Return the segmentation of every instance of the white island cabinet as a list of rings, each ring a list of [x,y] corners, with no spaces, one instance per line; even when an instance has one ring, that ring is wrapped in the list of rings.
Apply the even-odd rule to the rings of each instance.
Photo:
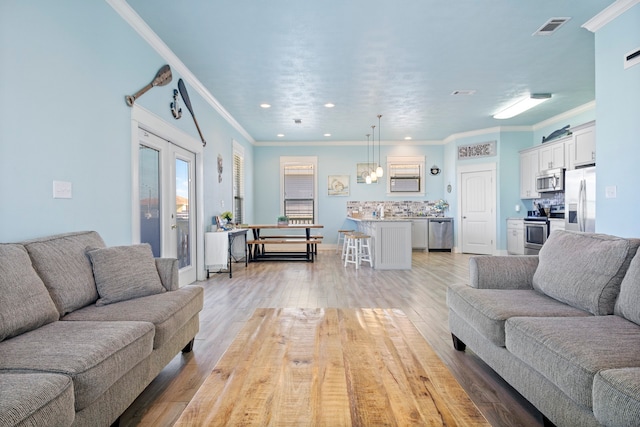
[[[373,255],[373,265],[375,269],[387,270],[398,269],[411,269],[412,265],[412,222],[408,219],[396,219],[396,218],[376,220],[372,220],[356,218],[349,218],[357,223],[359,231],[371,236],[371,243]]]

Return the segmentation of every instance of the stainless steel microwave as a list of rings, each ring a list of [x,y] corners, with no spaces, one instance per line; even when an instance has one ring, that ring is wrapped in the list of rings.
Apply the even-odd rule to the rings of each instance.
[[[557,169],[551,169],[540,172],[536,178],[536,192],[553,192],[564,191],[564,179],[565,171],[562,167]]]

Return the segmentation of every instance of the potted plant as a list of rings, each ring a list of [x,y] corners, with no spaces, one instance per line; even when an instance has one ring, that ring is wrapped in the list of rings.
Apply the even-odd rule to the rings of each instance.
[[[279,225],[288,225],[289,220],[287,216],[279,216],[277,219],[278,226]]]
[[[232,212],[228,211],[226,211],[221,214],[221,218],[227,221],[227,222],[231,222],[233,218],[233,216]]]

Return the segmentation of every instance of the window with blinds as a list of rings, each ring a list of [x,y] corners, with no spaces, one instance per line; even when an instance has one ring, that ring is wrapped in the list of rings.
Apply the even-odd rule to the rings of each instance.
[[[232,170],[233,178],[233,215],[234,221],[238,224],[244,223],[244,158],[238,153],[234,152],[233,159],[233,172]]]
[[[306,224],[315,222],[316,200],[316,169],[315,158],[311,158],[314,160],[287,162],[281,162],[283,189],[283,213],[289,218],[289,222],[295,224]]]

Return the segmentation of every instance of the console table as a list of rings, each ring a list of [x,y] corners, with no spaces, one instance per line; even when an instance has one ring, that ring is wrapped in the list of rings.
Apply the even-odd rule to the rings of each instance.
[[[226,231],[214,232],[209,232],[205,233],[205,266],[207,269],[207,278],[209,278],[210,272],[208,267],[212,265],[222,265],[226,264],[228,267],[229,277],[232,278],[232,261],[237,261],[244,258],[246,268],[248,260],[247,247],[247,229],[235,229]],[[243,257],[235,257],[233,253],[233,243],[237,237],[243,238]],[[221,269],[215,273],[227,272]]]

